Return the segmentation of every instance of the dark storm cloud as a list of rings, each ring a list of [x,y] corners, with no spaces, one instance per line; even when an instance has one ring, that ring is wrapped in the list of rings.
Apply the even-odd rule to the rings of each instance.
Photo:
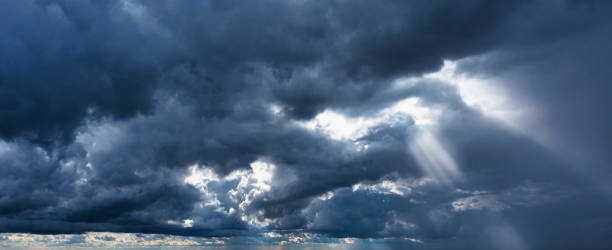
[[[0,2],[0,169],[0,232],[67,233],[102,231],[221,236],[253,234],[254,222],[266,224],[254,230],[311,233],[335,237],[405,237],[423,239],[426,247],[499,248],[496,243],[480,236],[512,242],[514,247],[577,246],[594,236],[590,246],[603,246],[609,227],[608,200],[593,193],[611,189],[606,185],[612,122],[607,114],[610,73],[612,22],[608,2],[586,1],[531,2],[453,1],[419,2],[391,1],[220,1],[179,2],[123,1],[63,1]],[[458,164],[462,177],[452,181],[452,187],[434,183],[409,149],[423,131],[410,116],[374,126],[356,140],[337,140],[298,124],[330,109],[350,117],[374,117],[380,110],[408,97],[418,97],[420,105],[442,109],[437,129],[432,133]],[[513,132],[466,103],[455,85],[421,76],[439,70],[445,60],[458,60],[458,73],[486,77],[502,84],[516,103],[538,108],[538,117],[528,130],[546,131],[549,141],[533,140],[533,134]],[[262,181],[250,164],[259,161],[274,165],[270,179]],[[184,181],[192,172],[212,169],[215,173],[194,184]],[[384,180],[402,186],[402,195],[377,184]],[[556,239],[552,228],[573,236],[576,241]],[[577,204],[589,204],[588,215],[581,215]],[[396,84],[398,79],[411,78],[412,84]],[[367,150],[357,150],[355,144],[368,144]],[[357,183],[371,188],[353,190]],[[579,223],[580,232],[571,227]]]
[[[73,193],[70,187],[75,177],[69,173],[63,173],[57,171],[60,166],[57,158],[53,157],[48,157],[44,151],[39,148],[35,148],[30,146],[25,143],[14,143],[10,147],[3,143],[4,148],[2,157],[0,161],[2,166],[0,171],[2,174],[2,195],[0,201],[0,213],[5,216],[13,215],[32,210],[41,209],[55,205],[61,201],[61,193]]]
[[[27,2],[6,8],[4,31],[8,36],[4,43],[3,77],[5,110],[2,133],[6,139],[24,136],[47,143],[57,137],[69,138],[91,108],[98,114],[122,118],[151,110],[152,96],[159,74],[186,65],[197,71],[197,84],[177,86],[193,94],[208,115],[223,115],[231,112],[232,106],[242,101],[241,90],[263,87],[244,78],[258,70],[252,66],[258,63],[270,69],[281,83],[268,87],[280,102],[286,104],[289,113],[301,118],[309,118],[328,106],[351,106],[368,99],[386,86],[393,77],[432,71],[440,67],[443,59],[452,59],[485,52],[497,42],[543,40],[535,31],[508,35],[503,32],[524,27],[513,18],[521,3],[503,4],[477,1],[466,4],[452,3],[428,3],[417,5],[400,2],[391,2],[372,6],[365,2],[314,2],[222,3],[201,2],[194,5],[182,3],[98,3],[62,1],[56,2]],[[305,75],[305,71],[320,71],[314,76]],[[553,31],[546,38],[561,33]]]
[[[21,137],[43,144],[52,144],[57,140],[63,143],[72,139],[73,131],[91,111],[98,115],[109,115],[120,119],[130,117],[137,113],[150,111],[153,105],[151,96],[155,88],[155,79],[158,74],[157,56],[152,53],[162,53],[164,41],[149,39],[139,32],[127,15],[120,13],[118,3],[102,3],[71,1],[52,2],[25,1],[17,3],[2,2],[3,21],[0,27],[3,37],[1,47],[2,60],[0,83],[2,85],[1,100],[2,117],[0,135],[7,140]]]
[[[456,58],[481,51],[488,45],[480,37],[487,39],[495,26],[514,7],[475,2],[447,15],[454,6],[407,6],[403,3],[395,2],[365,8],[366,3],[293,3],[289,2],[249,3],[197,3],[195,7],[185,3],[133,4],[62,1],[56,2],[24,2],[6,9],[3,32],[8,35],[4,42],[3,78],[5,110],[2,133],[4,139],[26,136],[32,140],[49,143],[56,138],[70,139],[74,130],[92,108],[99,115],[123,118],[151,110],[153,93],[159,74],[185,63],[198,66],[201,70],[195,95],[207,115],[221,115],[231,112],[230,107],[242,97],[234,93],[250,86],[243,77],[253,71],[252,64],[262,64],[273,71],[276,77],[284,82],[272,87],[275,96],[297,117],[308,119],[331,103],[342,106],[355,104],[383,88],[393,76],[431,71],[440,66],[443,58]],[[303,71],[314,67],[321,71],[317,77],[304,76]],[[452,32],[457,26],[468,27],[467,32]],[[390,15],[396,18],[381,19]]]

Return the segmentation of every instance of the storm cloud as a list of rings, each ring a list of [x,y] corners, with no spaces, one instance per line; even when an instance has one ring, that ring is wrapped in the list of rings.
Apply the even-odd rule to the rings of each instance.
[[[603,248],[612,244],[611,128],[612,119],[609,114],[612,73],[612,5],[606,1],[348,1],[274,0],[252,1],[96,1],[0,1],[0,229],[2,240],[21,239],[21,233],[59,235],[53,240],[41,236],[35,239],[68,245],[113,242],[182,242],[175,237],[208,237],[209,243],[183,239],[190,244],[287,245],[298,248],[310,244],[346,244],[365,249],[380,244],[393,248],[458,249],[556,249]]]

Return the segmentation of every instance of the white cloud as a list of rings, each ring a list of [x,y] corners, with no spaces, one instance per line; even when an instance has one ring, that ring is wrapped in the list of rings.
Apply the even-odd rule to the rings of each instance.
[[[496,197],[492,195],[484,194],[486,195],[476,195],[458,199],[452,202],[453,211],[481,210],[486,209],[493,211],[500,211],[504,210],[507,206],[499,201],[498,201]]]
[[[413,189],[431,182],[431,179],[424,177],[426,178],[412,179],[383,180],[377,183],[373,184],[369,184],[359,183],[352,186],[353,192],[360,190],[366,190],[377,193],[384,194],[390,194],[402,196],[406,196],[412,193]]]
[[[242,220],[253,226],[260,227],[268,225],[271,221],[267,219],[260,221],[257,215],[247,211],[251,203],[255,200],[271,190],[276,170],[276,165],[261,159],[251,163],[249,170],[240,169],[232,172],[221,179],[210,167],[196,165],[189,167],[190,173],[183,181],[194,186],[200,190],[202,202],[199,208],[211,208],[218,212],[230,215],[238,212]],[[209,184],[214,182],[223,185],[231,183],[236,183],[226,194],[210,189]],[[198,220],[194,218],[187,219],[182,222],[169,222],[169,224],[180,225],[184,227],[190,227],[197,226]],[[220,197],[226,195],[226,197]]]

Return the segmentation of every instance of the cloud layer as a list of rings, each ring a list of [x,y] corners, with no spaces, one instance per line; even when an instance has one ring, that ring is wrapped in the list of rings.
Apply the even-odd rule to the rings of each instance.
[[[259,244],[351,243],[358,239],[385,240],[391,247],[513,249],[595,248],[610,245],[612,197],[610,144],[612,120],[608,114],[611,73],[612,6],[605,1],[419,2],[389,1],[241,1],[157,2],[129,0],[108,2],[59,0],[0,3],[0,153],[0,231],[6,233],[69,234],[94,241],[91,231],[207,237],[232,242],[252,238]],[[20,234],[2,235],[18,239]]]

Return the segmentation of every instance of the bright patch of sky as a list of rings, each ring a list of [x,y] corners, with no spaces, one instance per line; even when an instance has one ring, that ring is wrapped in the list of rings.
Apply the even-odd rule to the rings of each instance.
[[[405,247],[414,244],[423,244],[422,240],[408,237],[402,238],[369,239],[349,238],[330,238],[310,233],[295,233],[283,234],[275,232],[266,233],[260,237],[256,236],[224,237],[203,237],[150,234],[96,232],[88,232],[90,233],[67,235],[69,234],[42,235],[19,233],[0,233],[0,248],[13,249],[143,249],[200,249],[204,248],[223,249],[387,249],[389,243],[403,243]]]
[[[457,62],[446,60],[440,70],[420,77],[401,78],[393,86],[400,88],[412,86],[419,82],[424,82],[428,80],[438,80],[454,86],[458,89],[461,98],[468,106],[481,111],[485,115],[499,121],[508,128],[520,132],[525,130],[520,124],[527,114],[526,110],[516,108],[499,84],[496,84],[489,79],[480,79],[457,72]],[[416,126],[428,127],[437,125],[445,110],[440,107],[424,105],[419,97],[408,97],[380,110],[375,115],[351,117],[330,109],[325,110],[309,121],[296,122],[301,126],[310,130],[323,133],[336,140],[354,140],[366,134],[369,128],[377,125],[397,122],[397,117],[410,117],[414,122]],[[279,107],[273,105],[270,109],[275,115],[281,112]]]

